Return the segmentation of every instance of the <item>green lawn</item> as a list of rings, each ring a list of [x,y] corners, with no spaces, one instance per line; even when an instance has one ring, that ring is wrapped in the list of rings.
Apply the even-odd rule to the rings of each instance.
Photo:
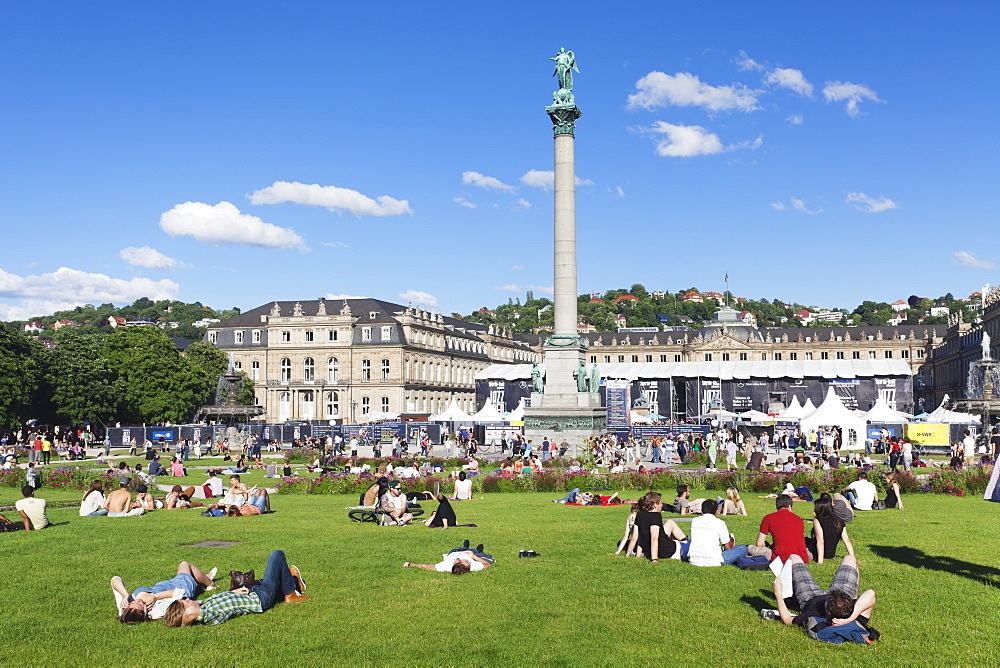
[[[773,606],[769,572],[744,572],[732,567],[701,569],[677,562],[657,564],[609,556],[621,534],[627,508],[565,507],[540,494],[496,494],[455,506],[460,520],[480,526],[442,531],[421,527],[381,527],[350,523],[343,508],[355,500],[344,496],[275,496],[273,515],[234,519],[201,517],[194,510],[160,511],[138,518],[78,518],[75,509],[49,511],[56,526],[40,532],[0,534],[7,584],[0,588],[0,631],[6,639],[4,665],[160,665],[171,660],[204,665],[496,665],[500,664],[641,665],[995,665],[995,611],[1000,600],[1000,571],[996,554],[1000,507],[971,498],[909,494],[905,510],[862,514],[849,528],[860,559],[863,587],[874,587],[879,597],[872,623],[884,634],[875,646],[828,646],[810,640],[802,631],[760,619],[758,609]],[[182,558],[205,568],[262,570],[269,550],[281,547],[303,571],[313,600],[234,620],[221,627],[168,629],[157,623],[125,628],[115,618],[108,579],[120,574],[130,588],[170,576]],[[499,560],[493,569],[460,577],[400,567],[403,561],[432,562],[464,538],[483,543]],[[753,541],[761,515],[773,509],[773,501],[748,497],[750,517],[727,519],[739,542]],[[207,539],[242,541],[240,546],[221,549],[183,547]],[[827,584],[837,565],[811,566],[822,586]],[[540,559],[517,559],[521,548],[538,550]],[[0,489],[0,505],[14,500],[16,490]],[[79,494],[45,492],[39,496],[55,499]],[[804,517],[812,508],[807,504],[795,504]]]

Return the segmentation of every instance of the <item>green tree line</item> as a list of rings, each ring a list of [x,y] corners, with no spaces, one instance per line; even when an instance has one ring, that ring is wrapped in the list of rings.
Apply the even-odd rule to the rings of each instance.
[[[55,332],[51,347],[9,326],[0,326],[0,427],[16,428],[32,418],[43,424],[61,424],[78,426],[87,421],[98,427],[112,423],[179,423],[191,420],[199,406],[213,401],[218,379],[228,366],[228,356],[210,343],[198,341],[180,352],[168,334],[153,325],[121,328],[108,333],[67,327]],[[250,404],[253,400],[252,383],[246,378],[240,399]]]

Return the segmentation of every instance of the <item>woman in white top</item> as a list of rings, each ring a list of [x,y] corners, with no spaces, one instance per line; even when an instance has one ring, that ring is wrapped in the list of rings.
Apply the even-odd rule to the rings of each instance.
[[[93,517],[106,516],[109,511],[105,508],[106,502],[106,498],[103,493],[103,483],[99,480],[94,480],[82,499],[79,514],[82,517]]]
[[[453,499],[458,500],[472,500],[472,481],[468,479],[465,471],[461,471],[459,474],[457,479],[454,484],[454,494]]]

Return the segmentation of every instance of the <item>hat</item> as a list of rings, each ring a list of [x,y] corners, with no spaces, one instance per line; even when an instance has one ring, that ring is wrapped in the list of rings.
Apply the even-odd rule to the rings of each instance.
[[[400,483],[397,481],[393,481],[387,486],[391,489],[396,488],[400,488]]]
[[[127,487],[130,482],[130,478],[126,477],[122,477],[121,479],[120,477],[119,483],[121,487]]]

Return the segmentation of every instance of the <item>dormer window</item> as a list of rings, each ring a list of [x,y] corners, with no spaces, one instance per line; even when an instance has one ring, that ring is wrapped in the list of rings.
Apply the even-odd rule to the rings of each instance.
[[[378,317],[378,312],[375,311],[371,311],[369,314],[370,319],[374,320],[375,319]]]

